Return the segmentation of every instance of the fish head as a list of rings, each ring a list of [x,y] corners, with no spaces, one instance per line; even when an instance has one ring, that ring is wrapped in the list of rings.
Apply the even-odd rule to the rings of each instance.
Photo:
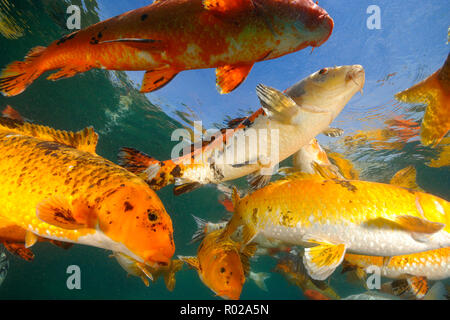
[[[317,5],[313,0],[252,0],[259,16],[263,17],[270,30],[274,35],[298,44],[297,51],[308,46],[316,47],[320,46],[328,40],[332,33],[334,26],[334,21],[324,9]]]
[[[154,191],[149,188],[144,182],[137,184],[124,184],[114,192],[108,195],[99,208],[99,226],[102,231],[116,243],[122,244],[121,248],[116,248],[113,251],[121,252],[137,261],[154,267],[167,265],[170,261],[174,253],[175,249],[173,238],[173,229],[172,222],[162,203]]]
[[[360,65],[349,65],[347,66],[339,66],[324,68],[312,74],[286,90],[285,93],[290,97],[302,108],[307,111],[318,113],[329,113],[334,120],[344,107],[357,92],[362,92],[365,82],[365,73],[364,68]]]
[[[216,242],[216,238],[207,236],[199,249],[198,255],[202,271],[202,280],[209,288],[219,296],[225,299],[232,300],[238,300],[245,282],[244,268],[236,245],[230,241]],[[211,243],[207,244],[210,239]]]
[[[314,161],[320,165],[329,165],[330,163],[328,157],[326,153],[319,144],[316,138],[314,138],[306,145],[301,148],[293,157],[293,163],[295,168],[300,169],[302,172],[314,174],[315,172],[312,165]]]

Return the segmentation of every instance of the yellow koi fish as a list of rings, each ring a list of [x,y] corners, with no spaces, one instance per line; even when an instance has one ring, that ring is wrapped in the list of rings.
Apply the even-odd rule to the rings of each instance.
[[[0,217],[27,231],[24,240],[26,247],[31,247],[40,237],[60,241],[88,245],[123,253],[138,261],[152,266],[165,265],[169,262],[174,252],[173,230],[171,220],[158,196],[149,188],[145,182],[133,174],[105,159],[95,153],[98,137],[91,127],[77,133],[55,130],[51,128],[7,118],[0,118],[0,185],[0,199],[4,204],[0,211]]]

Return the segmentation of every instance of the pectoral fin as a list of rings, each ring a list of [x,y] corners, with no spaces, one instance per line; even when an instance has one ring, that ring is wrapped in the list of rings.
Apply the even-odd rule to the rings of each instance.
[[[198,271],[200,270],[199,262],[197,258],[195,257],[182,256],[178,256],[178,258],[182,261],[186,263],[191,267]]]
[[[166,85],[175,78],[175,77],[180,71],[169,68],[158,70],[150,70],[146,72],[144,78],[140,92],[143,93],[148,93],[160,89]]]
[[[309,241],[318,245],[310,248],[305,248],[305,251],[303,259],[304,264],[309,274],[313,279],[318,280],[324,280],[328,278],[342,262],[344,258],[345,254],[346,248],[344,244],[339,244],[337,245],[325,242],[311,240]]]
[[[229,65],[220,67],[216,69],[216,83],[218,90],[221,94],[226,94],[231,92],[239,86],[246,78],[250,72],[253,66],[253,63],[249,64]]]
[[[248,276],[250,272],[250,258],[255,254],[257,249],[257,245],[255,244],[249,244],[251,245],[246,245],[240,253],[240,258],[242,263],[245,276]]]
[[[41,202],[36,209],[36,214],[39,219],[49,224],[68,230],[75,230],[85,228],[93,228],[97,220],[97,216],[94,209],[88,205],[84,200],[74,200],[71,205],[64,197],[54,196]]]
[[[438,232],[444,228],[445,224],[440,223],[431,221],[413,216],[404,215],[402,216],[398,216],[393,220],[400,225],[405,229],[415,233],[433,234]]]
[[[252,0],[203,0],[203,7],[207,10],[220,15],[226,16],[230,16],[244,12],[255,9]]]
[[[285,123],[289,123],[292,117],[297,114],[299,107],[292,99],[280,91],[270,87],[260,84],[256,87],[257,95],[264,110],[269,117],[274,120]]]
[[[263,175],[260,170],[259,170],[254,173],[250,174],[247,176],[247,180],[250,186],[252,191],[260,189],[264,187],[269,184],[272,176],[270,175]]]
[[[138,262],[136,262],[136,266],[144,273],[147,278],[153,281],[153,276],[151,272],[150,272],[145,264]]]

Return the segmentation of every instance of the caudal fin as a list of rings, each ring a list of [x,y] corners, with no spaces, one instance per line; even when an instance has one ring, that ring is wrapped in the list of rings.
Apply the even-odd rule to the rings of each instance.
[[[47,48],[39,46],[32,49],[26,56],[24,61],[17,61],[10,64],[0,73],[0,92],[5,96],[15,96],[21,93],[36,79],[45,71],[40,69],[37,64],[37,60]]]
[[[200,241],[206,236],[207,232],[207,221],[198,217],[192,215],[195,221],[197,226],[197,230],[196,231],[193,235],[191,240],[189,244],[196,243],[194,242]]]

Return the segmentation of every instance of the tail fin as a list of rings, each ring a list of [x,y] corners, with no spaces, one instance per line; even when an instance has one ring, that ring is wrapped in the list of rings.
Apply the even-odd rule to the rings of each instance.
[[[19,112],[14,109],[9,105],[8,104],[2,112],[2,116],[5,117],[16,120],[20,121],[24,121],[23,117],[21,116]]]
[[[172,292],[175,288],[176,280],[175,276],[177,272],[181,270],[184,264],[184,261],[180,260],[173,260],[171,263],[169,270],[164,274],[164,279],[167,289]]]
[[[149,184],[152,189],[157,190],[175,182],[175,178],[179,177],[182,173],[181,167],[170,160],[162,162],[155,159],[156,158],[151,157],[144,153],[132,148],[127,148],[123,147],[118,154],[119,163],[122,167],[144,179]]]
[[[196,223],[197,227],[197,229],[195,233],[193,234],[192,239],[189,244],[196,243],[194,242],[201,241],[206,235],[207,221],[196,216],[192,215]]]
[[[15,96],[21,93],[36,79],[45,71],[37,67],[36,61],[46,49],[45,47],[34,47],[27,55],[24,61],[16,61],[7,66],[0,74],[0,92],[5,96]]]
[[[250,273],[249,278],[253,280],[258,287],[262,290],[267,292],[268,290],[266,285],[265,282],[266,279],[270,278],[271,275],[268,273],[263,272],[257,273],[250,271]]]

